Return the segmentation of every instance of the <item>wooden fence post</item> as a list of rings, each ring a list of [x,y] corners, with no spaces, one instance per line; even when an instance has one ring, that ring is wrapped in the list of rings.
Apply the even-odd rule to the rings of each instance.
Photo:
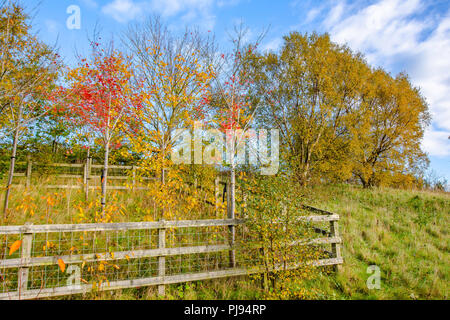
[[[32,166],[31,157],[29,154],[27,157],[27,164],[26,181],[26,188],[29,188],[31,183]]]
[[[88,201],[89,193],[89,188],[90,174],[91,170],[92,158],[90,157],[88,157],[84,166],[84,178],[85,194],[85,198],[86,202]]]
[[[31,257],[32,244],[33,238],[33,234],[26,230],[23,235],[21,247],[21,262],[24,263]],[[19,298],[26,290],[27,292],[28,285],[29,267],[20,267],[18,273],[18,288]],[[28,223],[24,226],[29,226],[32,224]]]
[[[219,204],[220,192],[220,178],[218,175],[215,179],[215,204],[216,216],[218,213]]]
[[[227,196],[227,218],[230,219],[235,219],[234,215],[231,209],[231,193],[230,186],[231,184],[229,180],[227,180],[226,188]],[[229,229],[229,243],[232,248],[234,247],[235,243],[235,226],[230,224]],[[236,267],[235,251],[233,248],[229,253],[229,261],[231,269]]]
[[[166,247],[166,232],[165,228],[160,228],[162,229],[158,229],[158,249],[162,249]],[[158,256],[158,276],[162,278],[164,278],[165,274],[165,260],[166,260],[164,256],[160,256],[159,258]],[[162,285],[158,285],[158,295],[163,297],[164,295],[165,297],[165,286],[163,283]]]
[[[340,236],[338,224],[338,221],[330,221],[330,237],[338,237]],[[332,246],[332,254],[333,258],[341,259],[341,245],[338,243],[334,243],[330,246]],[[340,267],[339,265],[335,265],[334,267],[334,271],[338,272]]]

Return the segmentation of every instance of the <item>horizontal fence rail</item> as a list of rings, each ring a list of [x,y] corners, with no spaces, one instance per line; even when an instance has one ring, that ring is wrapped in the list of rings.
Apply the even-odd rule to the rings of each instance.
[[[241,229],[244,238],[246,221],[241,219],[224,219],[220,220],[191,220],[144,222],[98,224],[0,226],[0,299],[32,299],[74,294],[83,294],[94,291],[110,290],[148,286],[158,286],[158,294],[165,295],[165,285],[186,282],[252,274],[263,271],[259,266],[249,267],[249,256],[245,254],[239,255],[238,264],[231,266],[228,260],[230,251],[239,249],[237,245],[229,243],[229,227],[234,226]],[[331,245],[330,256],[306,263],[317,266],[338,265],[344,263],[340,254],[341,239],[337,227],[339,216],[334,214],[316,216],[302,216],[297,218],[298,223],[330,223],[330,230],[326,238],[300,239],[290,245]],[[21,245],[20,249],[10,255],[11,248],[19,240]],[[299,268],[294,263],[288,268]]]
[[[70,180],[63,184],[48,184],[43,186],[48,189],[83,189],[87,197],[90,190],[100,189],[101,184],[103,164],[92,164],[92,159],[88,158],[85,163],[75,163],[77,164],[61,163],[43,164],[34,162],[30,159],[26,162],[17,162],[16,165],[25,165],[24,172],[15,172],[12,177],[25,178],[25,184],[21,183],[14,183],[10,187],[20,187],[24,186],[29,187],[32,181],[33,172],[39,171],[36,167],[52,168],[57,171],[65,171],[69,170],[71,172],[53,173],[49,175],[56,179],[61,179]],[[138,190],[144,190],[148,189],[144,182],[159,180],[159,177],[149,177],[141,176],[137,177],[137,173],[142,169],[138,166],[114,165],[108,165],[109,172],[108,175],[108,181],[111,182],[117,181],[122,183],[122,185],[110,184],[106,185],[108,190],[127,190],[131,189]],[[114,170],[121,172],[121,174],[114,174]]]

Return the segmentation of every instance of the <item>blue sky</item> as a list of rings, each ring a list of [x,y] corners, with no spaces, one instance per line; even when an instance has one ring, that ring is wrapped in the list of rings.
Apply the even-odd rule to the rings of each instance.
[[[404,71],[409,74],[414,85],[418,86],[428,101],[433,118],[432,126],[427,130],[423,143],[423,149],[428,153],[431,160],[431,167],[437,175],[445,177],[450,182],[450,76],[450,2],[446,0],[427,1],[423,0],[378,0],[372,1],[318,0],[288,0],[284,1],[256,0],[43,0],[36,13],[34,25],[44,40],[51,44],[56,42],[68,64],[73,64],[75,50],[82,54],[87,51],[87,37],[96,25],[101,29],[104,38],[114,37],[117,41],[129,22],[142,21],[147,15],[160,14],[173,30],[181,30],[186,26],[198,26],[201,30],[214,32],[219,43],[225,45],[228,38],[228,33],[236,23],[242,20],[250,30],[249,37],[255,37],[266,28],[270,28],[261,46],[262,50],[277,50],[282,43],[282,36],[294,30],[301,32],[328,32],[334,41],[347,44],[353,49],[364,53],[369,63],[375,66],[381,66],[393,74]],[[77,30],[69,30],[66,26],[66,21],[70,15],[65,12],[70,5],[78,5],[81,10],[81,28]],[[31,9],[40,2],[36,0],[23,1]]]

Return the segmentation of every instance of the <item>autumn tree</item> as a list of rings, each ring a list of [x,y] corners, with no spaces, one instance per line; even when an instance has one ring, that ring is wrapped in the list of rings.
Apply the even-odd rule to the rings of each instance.
[[[4,219],[7,214],[10,190],[14,171],[18,142],[21,135],[27,130],[30,123],[46,115],[51,109],[48,103],[51,99],[52,91],[58,78],[61,64],[56,53],[49,47],[38,39],[31,31],[30,18],[22,7],[14,1],[2,2],[0,9],[0,39],[1,45],[0,68],[0,136],[7,137],[12,133],[12,145],[10,165],[6,188],[3,211]]]
[[[247,131],[254,122],[255,118],[255,114],[258,106],[253,103],[252,98],[252,81],[249,71],[250,58],[258,46],[264,36],[264,32],[259,35],[254,42],[248,40],[248,30],[242,23],[235,26],[234,31],[230,38],[232,46],[230,52],[226,54],[221,54],[221,59],[217,66],[217,71],[213,83],[213,87],[211,97],[208,103],[210,109],[214,116],[214,123],[217,129],[222,133],[226,140],[226,163],[229,168],[229,183],[226,190],[228,194],[227,205],[227,214],[229,219],[234,219],[236,211],[236,173],[238,166],[239,149],[245,145],[245,140],[247,137]],[[230,251],[230,262],[233,266],[235,263],[234,251]],[[233,243],[235,236],[235,229],[231,226],[231,240]]]
[[[420,145],[426,127],[429,123],[430,117],[427,104],[417,88],[413,87],[405,74],[400,74],[394,79],[383,70],[379,69],[373,72],[366,83],[363,97],[364,101],[360,121],[351,128],[354,147],[351,157],[354,161],[354,173],[360,180],[364,187],[370,187],[388,181],[391,175],[399,173],[406,175],[419,173],[427,166],[428,160]]]
[[[132,76],[130,69],[130,64],[121,53],[114,49],[112,45],[107,48],[103,48],[97,43],[92,43],[93,51],[89,61],[83,58],[80,62],[78,67],[69,72],[67,79],[69,85],[67,89],[70,93],[67,109],[67,114],[74,121],[91,129],[92,136],[100,141],[104,149],[104,158],[102,180],[102,210],[105,210],[107,188],[108,166],[111,144],[121,133],[124,123],[133,119],[133,110],[139,109],[140,101],[140,95],[135,92],[131,82]]]
[[[284,38],[284,44],[279,54],[271,53],[256,55],[253,61],[253,76],[258,89],[257,98],[262,106],[259,110],[258,117],[264,124],[278,128],[282,139],[284,161],[294,177],[301,185],[307,184],[311,177],[342,181],[357,175],[364,187],[370,186],[397,173],[410,174],[426,163],[426,157],[420,149],[420,142],[429,117],[426,105],[417,89],[413,88],[405,75],[399,75],[395,80],[382,70],[373,71],[360,54],[354,53],[347,47],[333,43],[327,34],[321,35],[314,34],[304,35],[294,32]]]
[[[203,113],[204,99],[208,96],[210,81],[214,74],[212,64],[214,44],[213,39],[202,35],[199,31],[186,29],[182,34],[178,35],[171,33],[158,17],[150,18],[143,24],[131,26],[127,33],[125,42],[134,57],[133,66],[136,78],[142,85],[142,107],[136,113],[139,119],[139,135],[133,135],[132,142],[136,149],[143,154],[143,161],[148,163],[143,167],[154,168],[161,171],[161,182],[165,182],[165,167],[169,158],[171,148],[178,138],[173,136],[176,129],[187,128],[192,128],[194,121],[202,119]]]
[[[346,47],[332,43],[328,35],[304,35],[294,32],[284,38],[284,44],[279,54],[271,52],[255,57],[253,63],[253,76],[258,89],[258,98],[262,106],[258,113],[259,119],[266,125],[279,129],[282,143],[284,163],[289,167],[295,180],[306,186],[313,171],[317,174],[325,173],[336,176],[342,179],[351,176],[352,172],[351,162],[348,157],[349,150],[352,146],[352,139],[349,129],[357,119],[361,102],[360,93],[369,69],[360,55],[354,54]]]

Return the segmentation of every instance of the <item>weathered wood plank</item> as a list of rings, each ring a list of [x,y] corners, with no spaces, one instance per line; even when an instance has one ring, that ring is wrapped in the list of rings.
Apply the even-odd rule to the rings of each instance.
[[[23,237],[22,243],[21,258],[23,260],[30,258],[31,254],[32,247],[33,235],[32,233],[25,233]],[[18,292],[24,292],[27,290],[28,284],[29,272],[29,268],[24,266],[23,266],[19,268],[18,273]]]
[[[340,219],[339,215],[333,214],[334,215],[324,216],[302,216],[295,218],[299,221],[312,222],[324,222],[337,221]]]
[[[26,227],[24,226],[0,226],[0,234],[15,234],[24,233],[27,229],[32,233],[61,232],[99,231],[135,230],[149,229],[172,228],[203,227],[239,225],[245,223],[245,221],[240,219],[224,219],[220,220],[213,219],[209,220],[179,220],[150,222],[136,222],[100,224],[96,223],[86,224],[64,224],[42,225],[34,225]]]
[[[44,187],[48,189],[81,189],[84,187],[81,185],[48,185]]]
[[[335,213],[331,212],[321,209],[311,206],[307,205],[303,205],[303,209],[304,208],[308,210],[316,212],[327,215],[335,215]]]
[[[230,249],[229,244],[223,244],[219,245],[192,246],[188,247],[164,248],[141,250],[134,250],[108,253],[97,253],[59,256],[39,257],[19,259],[7,259],[0,261],[0,268],[11,268],[55,265],[58,263],[58,259],[62,259],[67,264],[73,264],[85,262],[106,261],[155,257],[162,257],[193,254],[210,253],[225,251]]]
[[[108,165],[108,168],[111,169],[115,169],[132,170],[133,168],[133,166],[129,166],[113,165]],[[100,164],[94,165],[94,164],[90,167],[99,169],[103,168],[103,165],[98,165]]]
[[[168,276],[116,281],[107,283],[103,283],[99,289],[103,291],[157,285],[163,285],[220,278],[247,275],[261,272],[261,268],[254,268],[249,270],[242,268],[223,270],[206,272]],[[20,294],[17,292],[4,293],[0,294],[0,300],[34,299],[51,297],[74,294],[84,294],[92,291],[92,284],[81,284],[83,285],[74,286],[29,290]],[[323,260],[314,261],[307,263],[316,266],[323,266],[340,264],[344,263],[342,259],[321,259]],[[301,264],[289,266],[290,269],[298,268]]]
[[[164,278],[166,274],[166,260],[165,256],[162,255],[158,257],[158,276]],[[159,229],[158,232],[158,249],[163,250],[165,249],[166,245],[166,230],[164,229]],[[163,284],[158,286],[158,295],[161,296],[165,296],[165,287]]]
[[[16,177],[25,177],[26,175],[26,173],[14,173],[13,176]]]
[[[245,220],[241,219],[227,219],[219,220],[213,219],[211,220],[185,220],[171,221],[149,222],[114,223],[108,224],[98,224],[94,223],[90,224],[65,224],[43,225],[34,225],[29,227],[30,232],[34,233],[57,232],[68,232],[91,231],[134,230],[168,228],[200,227],[217,226],[228,226],[239,225],[245,223]],[[320,222],[335,221],[339,220],[339,215],[332,215],[330,216],[310,216],[298,217],[298,220],[303,221]],[[0,234],[14,234],[23,233],[26,227],[22,226],[0,226]]]

